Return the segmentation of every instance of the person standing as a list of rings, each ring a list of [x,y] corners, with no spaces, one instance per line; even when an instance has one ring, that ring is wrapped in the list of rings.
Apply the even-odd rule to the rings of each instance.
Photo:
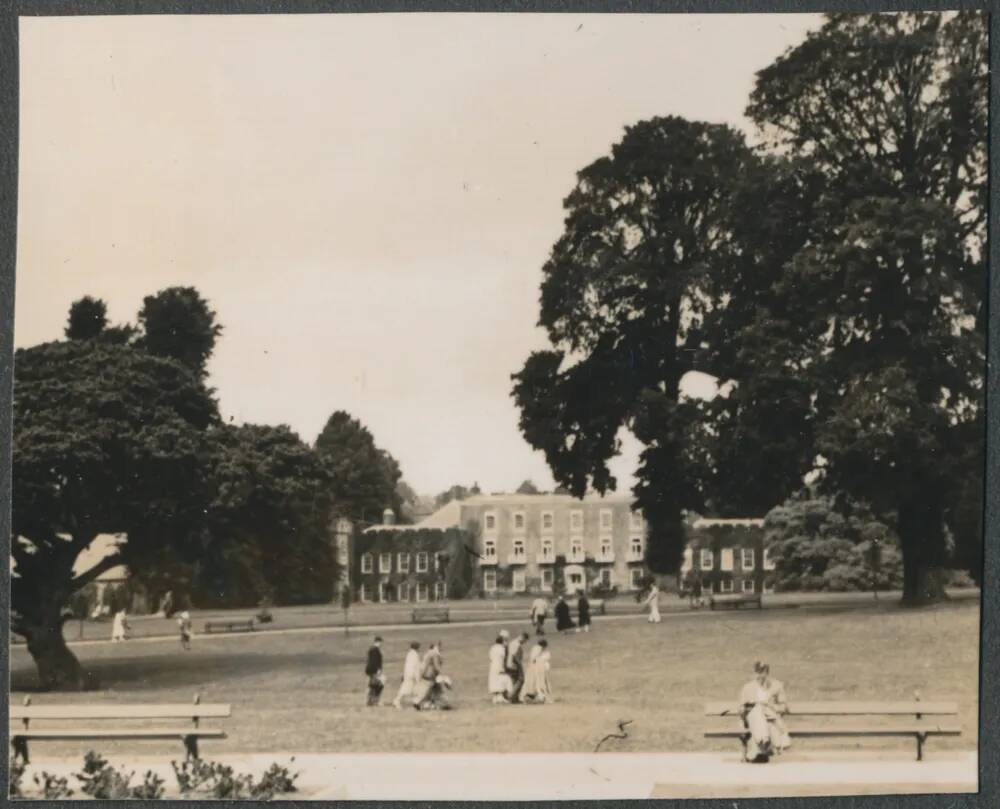
[[[580,590],[578,593],[578,621],[579,629],[584,632],[589,632],[591,624],[590,605],[584,591]]]
[[[402,705],[402,698],[407,697],[413,698],[420,680],[421,660],[419,652],[420,642],[412,642],[405,658],[401,683],[397,694],[393,702],[394,708],[401,709]]]
[[[451,687],[451,680],[441,673],[443,668],[442,645],[441,641],[436,641],[431,646],[421,663],[420,678],[413,697],[414,709],[419,710],[426,710],[436,708],[443,704],[447,706],[443,698],[443,689]]]
[[[509,643],[508,647],[506,665],[508,675],[511,681],[509,698],[512,703],[520,703],[520,695],[525,682],[524,655],[524,645],[528,640],[530,635],[526,632],[522,632]]]
[[[557,602],[555,609],[556,629],[560,632],[565,632],[573,629],[575,625],[571,617],[569,605],[566,602],[564,596],[560,595]]]
[[[549,605],[547,599],[539,595],[533,602],[531,608],[531,622],[534,627],[536,636],[540,636],[544,634],[544,622],[547,616]]]
[[[488,674],[488,691],[491,696],[493,704],[503,704],[508,702],[508,695],[511,685],[511,681],[505,670],[505,664],[507,657],[507,649],[502,635],[498,635],[488,654],[489,665]]]
[[[127,640],[127,631],[129,627],[125,610],[122,609],[115,613],[113,618],[111,642],[122,642]]]
[[[644,603],[649,606],[648,623],[661,623],[661,617],[659,607],[659,598],[660,592],[658,587],[654,580],[650,585],[649,593]]]
[[[551,655],[548,649],[548,641],[543,638],[534,645],[530,654],[528,672],[524,690],[526,699],[535,703],[544,703],[552,700],[549,676]]]
[[[192,631],[192,622],[189,612],[185,610],[181,612],[177,620],[182,648],[186,651],[189,651],[191,647]]]
[[[381,636],[375,636],[373,644],[368,651],[365,673],[367,677],[367,695],[366,706],[371,707],[377,706],[384,686],[383,667],[383,659],[381,649],[382,640]]]

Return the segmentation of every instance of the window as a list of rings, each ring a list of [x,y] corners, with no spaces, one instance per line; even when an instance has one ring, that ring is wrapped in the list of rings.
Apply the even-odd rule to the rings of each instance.
[[[724,579],[720,581],[720,589],[722,593],[731,593],[733,590],[733,583],[732,579]]]
[[[373,573],[373,555],[370,553],[364,553],[361,558],[361,573]]]
[[[546,511],[541,513],[541,527],[543,532],[552,532],[554,525],[554,516],[552,511]]]
[[[554,547],[552,539],[548,539],[542,541],[541,548],[541,553],[543,558],[550,560],[554,560]]]
[[[410,557],[408,553],[399,553],[397,556],[397,566],[398,572],[404,574],[409,573],[410,567]]]
[[[632,589],[638,589],[641,587],[641,583],[643,576],[643,571],[639,568],[633,568],[630,572],[630,585]]]
[[[630,555],[635,559],[641,559],[643,554],[643,541],[641,537],[633,536],[630,540]]]
[[[613,557],[613,549],[611,537],[602,537],[600,541],[600,555],[605,558]]]
[[[522,532],[525,530],[525,516],[524,512],[515,512],[513,516],[513,526],[515,531]]]
[[[486,540],[484,546],[484,556],[487,560],[494,561],[496,560],[496,544],[494,540]]]
[[[612,527],[613,514],[611,509],[602,509],[600,512],[600,526],[601,530],[610,530]]]
[[[428,588],[426,582],[418,582],[416,585],[416,600],[419,602],[426,602],[428,599]]]
[[[402,602],[409,601],[409,587],[408,583],[404,582],[399,584],[398,591],[398,600]]]
[[[612,573],[611,569],[605,568],[600,571],[600,579],[601,583],[604,587],[609,588],[612,586]]]
[[[747,570],[753,569],[755,566],[755,553],[753,548],[743,548],[741,551],[741,565],[742,569]]]
[[[437,572],[441,571],[442,567],[442,556],[440,552],[434,552],[434,571]]]
[[[721,562],[720,569],[724,571],[732,571],[734,564],[734,552],[732,548],[724,548],[721,552]]]
[[[712,549],[703,548],[700,552],[700,568],[703,570],[711,570],[714,566],[714,555]]]
[[[689,547],[686,547],[683,554],[682,572],[690,571],[693,567],[693,549]]]
[[[630,512],[630,527],[634,530],[640,530],[644,528],[644,521],[641,510]]]
[[[514,592],[524,592],[526,589],[526,584],[525,571],[522,569],[513,571],[513,579],[512,583]]]
[[[383,603],[389,601],[388,592],[389,594],[389,587],[387,582],[379,582],[379,602]]]
[[[485,592],[496,592],[496,570],[492,569],[483,571],[483,588]]]
[[[755,581],[750,578],[744,578],[742,581],[742,591],[745,593],[751,593],[755,592]]]
[[[436,581],[434,587],[434,599],[438,601],[446,599],[446,581]]]
[[[766,570],[775,570],[775,563],[773,558],[771,554],[771,548],[765,548],[763,558],[763,568]]]
[[[523,540],[518,539],[513,542],[513,554],[516,559],[523,560],[525,557],[525,544]]]
[[[363,581],[360,585],[359,594],[359,598],[361,602],[367,602],[369,599],[369,594],[368,587]]]
[[[583,540],[579,537],[571,537],[570,554],[571,558],[579,560],[583,558],[584,553],[583,546]]]
[[[570,528],[576,530],[581,530],[583,526],[583,513],[579,510],[574,510],[570,512]]]
[[[549,590],[552,588],[554,577],[554,571],[550,568],[542,569],[542,585],[544,589]]]
[[[425,552],[418,552],[416,558],[416,572],[427,572],[428,566],[428,554]]]
[[[490,532],[495,532],[497,527],[496,522],[496,517],[495,513],[487,513],[484,518],[485,531]]]
[[[391,561],[392,553],[379,553],[379,573],[391,573]]]
[[[583,573],[574,572],[569,574],[568,578],[569,584],[571,589],[580,589],[583,585]]]

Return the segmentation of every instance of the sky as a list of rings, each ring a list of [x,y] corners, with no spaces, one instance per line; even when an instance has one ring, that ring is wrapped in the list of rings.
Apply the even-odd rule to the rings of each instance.
[[[513,490],[523,479],[554,486],[543,457],[521,438],[509,376],[548,341],[537,323],[541,269],[563,226],[563,203],[580,169],[607,153],[629,125],[660,114],[730,124],[754,135],[743,113],[755,74],[820,23],[815,15],[368,14],[23,18],[20,23],[20,159],[15,343],[18,347],[61,338],[71,302],[87,294],[106,300],[111,322],[133,322],[144,296],[170,286],[194,286],[210,301],[224,330],[208,369],[226,420],[288,425],[310,443],[333,411],[346,410],[363,422],[400,463],[406,481],[422,494],[476,481],[484,491]],[[622,488],[631,484],[639,447],[625,435],[622,455],[611,464]],[[692,376],[684,381],[689,395],[712,395],[712,381]]]

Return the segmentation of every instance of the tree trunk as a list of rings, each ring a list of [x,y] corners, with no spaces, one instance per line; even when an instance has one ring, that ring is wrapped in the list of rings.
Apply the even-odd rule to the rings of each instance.
[[[944,584],[943,562],[945,554],[945,545],[942,515],[934,506],[934,499],[932,495],[922,504],[909,504],[900,508],[898,525],[903,561],[903,590],[902,603],[907,606],[923,606],[947,599]]]
[[[58,618],[53,624],[25,629],[27,647],[35,662],[42,686],[45,690],[79,691],[89,687],[88,679],[78,660],[66,644],[62,630],[62,619]]]

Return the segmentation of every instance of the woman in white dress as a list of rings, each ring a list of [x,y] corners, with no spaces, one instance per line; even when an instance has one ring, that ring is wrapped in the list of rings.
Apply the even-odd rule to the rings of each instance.
[[[740,693],[741,714],[749,735],[746,747],[746,760],[755,763],[766,763],[771,755],[782,752],[790,746],[790,737],[782,717],[788,710],[784,686],[781,682],[770,677],[769,664],[759,661],[754,664],[754,678],[743,686]]]
[[[524,690],[526,700],[538,703],[552,702],[552,694],[549,674],[551,666],[551,654],[548,648],[548,640],[542,639],[535,644],[531,650],[527,675]]]
[[[507,651],[503,636],[498,636],[489,651],[488,691],[491,695],[494,704],[500,704],[508,702],[506,694],[510,691],[511,683],[509,675],[507,675],[505,666]]]
[[[650,586],[650,591],[645,602],[649,607],[648,623],[657,623],[661,622],[661,618],[659,608],[659,588],[654,582]]]
[[[125,641],[127,638],[127,634],[128,625],[125,610],[121,610],[115,613],[113,620],[111,640],[115,642]]]

